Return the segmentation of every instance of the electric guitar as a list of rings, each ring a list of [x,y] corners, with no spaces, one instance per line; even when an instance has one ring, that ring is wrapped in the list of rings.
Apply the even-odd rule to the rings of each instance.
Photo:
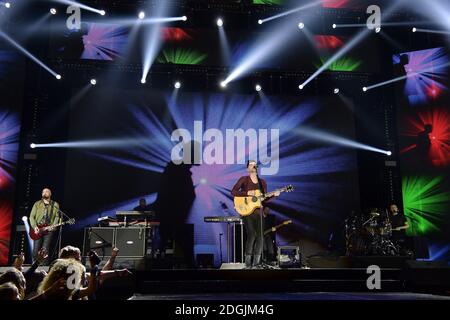
[[[280,228],[284,226],[292,223],[292,220],[287,220],[282,223],[278,225],[264,231],[264,236],[265,236],[271,233],[271,232],[275,232]]]
[[[56,228],[67,224],[72,225],[75,223],[75,219],[72,218],[64,222],[57,224],[53,225],[45,224],[38,225],[38,230],[37,234],[33,228],[30,228],[29,233],[30,238],[33,240],[37,240],[52,231]]]
[[[234,197],[234,205],[237,212],[242,216],[247,216],[251,215],[254,211],[262,206],[262,202],[268,198],[272,197],[278,192],[282,193],[283,192],[291,192],[295,189],[291,184],[283,188],[274,190],[274,191],[263,194],[261,194],[260,190],[254,190],[256,195],[252,196]]]

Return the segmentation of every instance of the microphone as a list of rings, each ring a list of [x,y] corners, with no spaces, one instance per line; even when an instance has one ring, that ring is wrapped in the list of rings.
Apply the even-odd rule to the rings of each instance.
[[[228,206],[224,203],[225,202],[219,201],[222,209],[224,210],[228,210]]]

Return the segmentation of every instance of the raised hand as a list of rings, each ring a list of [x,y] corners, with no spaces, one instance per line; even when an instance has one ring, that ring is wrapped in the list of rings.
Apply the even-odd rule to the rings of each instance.
[[[36,260],[37,260],[40,265],[48,256],[47,252],[45,248],[41,248],[38,252]]]
[[[118,255],[119,249],[116,247],[114,247],[112,248],[111,257],[115,257],[114,258]]]
[[[13,265],[17,270],[21,271],[22,269],[23,264],[25,259],[24,253],[22,251],[15,259],[13,263]]]
[[[91,268],[93,268],[98,265],[101,261],[101,260],[98,255],[95,251],[90,251],[89,254],[89,260]]]

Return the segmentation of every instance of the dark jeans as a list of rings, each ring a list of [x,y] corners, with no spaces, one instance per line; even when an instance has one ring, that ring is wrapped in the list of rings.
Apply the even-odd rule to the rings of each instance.
[[[53,249],[55,248],[51,248],[53,237],[55,232],[51,232],[39,239],[34,241],[33,248],[33,260],[36,260],[38,253],[38,252],[41,248],[45,248],[48,255],[48,257],[44,260],[42,264],[44,265],[48,265],[50,260],[51,260],[51,256],[53,253]]]
[[[250,215],[243,218],[244,225],[246,230],[246,236],[245,255],[262,255],[263,246],[263,242],[261,238],[261,230],[260,211],[258,208],[254,213]],[[263,228],[264,230],[264,225]]]

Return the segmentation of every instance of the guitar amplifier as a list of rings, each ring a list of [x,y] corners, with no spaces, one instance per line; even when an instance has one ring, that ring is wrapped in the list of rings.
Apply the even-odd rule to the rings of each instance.
[[[303,265],[302,264],[300,249],[298,246],[278,246],[277,258],[279,265],[280,268],[299,268]]]
[[[89,228],[85,228],[84,233],[83,249],[82,256],[88,256],[89,251],[94,250],[101,256],[110,256],[111,251],[113,246],[115,242],[115,228],[101,227],[93,227]]]
[[[144,256],[146,252],[146,228],[117,228],[116,231],[115,245],[119,250],[118,257],[138,258]]]

